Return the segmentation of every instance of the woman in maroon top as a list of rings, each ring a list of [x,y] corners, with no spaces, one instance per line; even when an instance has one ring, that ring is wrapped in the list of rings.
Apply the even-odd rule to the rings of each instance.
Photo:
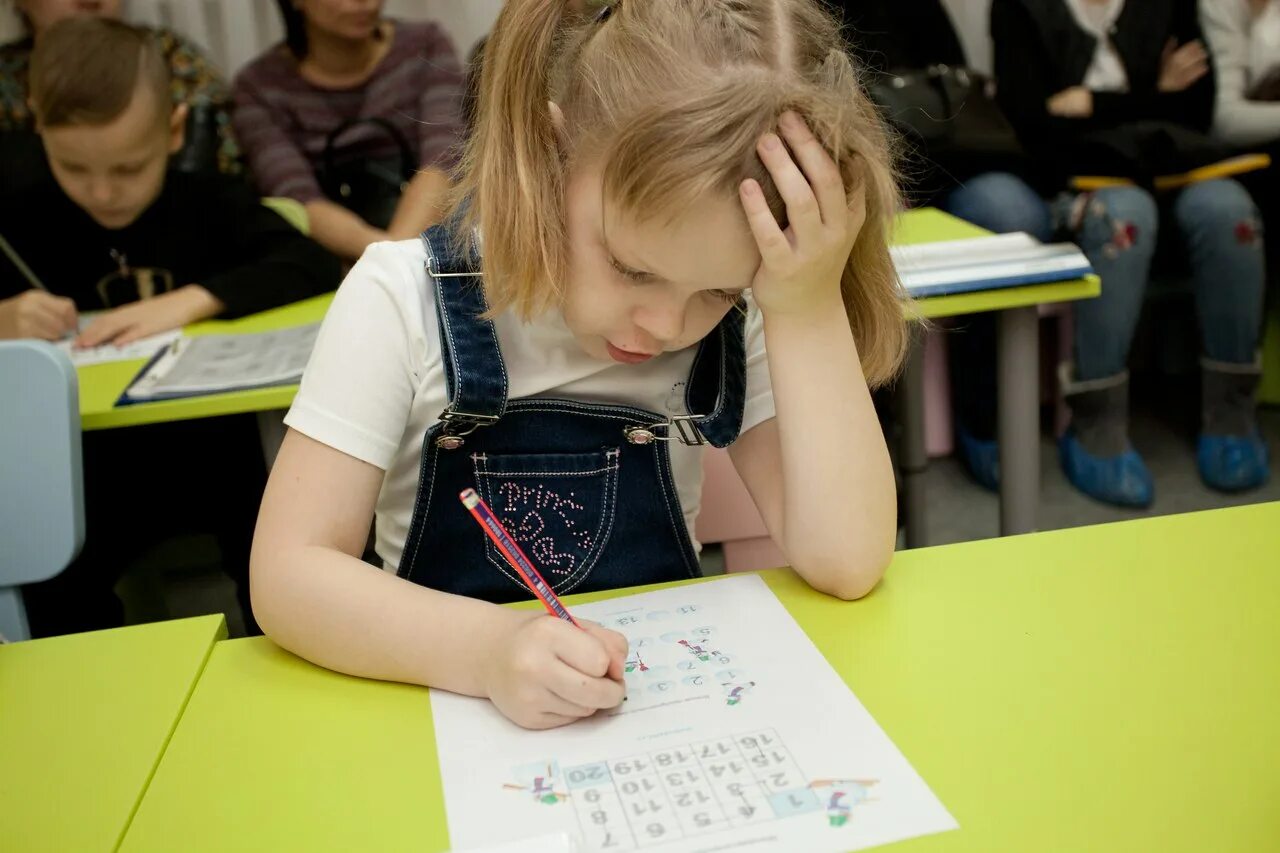
[[[304,203],[310,216],[312,236],[338,255],[355,260],[372,241],[411,238],[437,221],[462,133],[460,102],[463,74],[451,42],[438,24],[384,19],[381,0],[279,0],[288,38],[246,67],[235,79],[233,120],[260,191],[265,195],[290,197]],[[369,205],[367,195],[350,189],[371,182],[392,194],[391,204]]]

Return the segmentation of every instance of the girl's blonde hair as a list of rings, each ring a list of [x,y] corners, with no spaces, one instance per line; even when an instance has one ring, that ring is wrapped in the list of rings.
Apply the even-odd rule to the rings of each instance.
[[[899,200],[889,138],[876,110],[862,90],[836,23],[816,0],[623,0],[605,8],[572,0],[507,0],[484,50],[477,121],[461,162],[454,210],[482,232],[487,290],[493,310],[512,308],[527,318],[553,306],[560,296],[568,261],[564,206],[567,172],[580,162],[602,163],[605,194],[635,218],[670,220],[707,193],[725,193],[736,199],[739,185],[746,177],[758,180],[773,212],[785,228],[785,206],[756,152],[757,141],[787,108],[798,111],[839,166],[846,189],[865,186],[867,217],[842,276],[843,299],[868,383],[878,385],[895,376],[908,342],[901,291],[887,248],[888,231]],[[557,129],[550,106],[553,101],[562,112],[563,124]]]

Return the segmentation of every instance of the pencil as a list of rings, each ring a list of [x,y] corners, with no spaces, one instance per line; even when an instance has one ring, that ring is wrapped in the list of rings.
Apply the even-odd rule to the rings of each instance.
[[[0,234],[0,248],[33,288],[49,293],[50,291],[27,265],[4,237]]]
[[[542,603],[549,613],[578,627],[582,627],[567,610],[541,575],[476,491],[469,488],[460,493],[460,499],[506,560],[517,572],[525,584]]]

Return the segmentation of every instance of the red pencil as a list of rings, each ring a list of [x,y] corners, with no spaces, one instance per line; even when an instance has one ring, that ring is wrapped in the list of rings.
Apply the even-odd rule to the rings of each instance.
[[[550,614],[569,622],[577,627],[582,627],[567,610],[541,575],[491,510],[474,489],[467,489],[460,493],[460,500],[480,525],[506,560],[517,572],[523,581],[541,602]]]

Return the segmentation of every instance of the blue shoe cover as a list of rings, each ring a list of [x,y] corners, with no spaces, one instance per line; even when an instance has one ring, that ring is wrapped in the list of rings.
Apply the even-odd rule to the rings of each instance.
[[[1260,434],[1255,432],[1252,436],[1200,434],[1197,443],[1197,465],[1203,481],[1212,488],[1225,492],[1243,491],[1261,486],[1269,480],[1269,452]]]
[[[1081,445],[1072,432],[1068,431],[1059,441],[1060,461],[1064,472],[1071,483],[1083,493],[1099,501],[1123,507],[1144,508],[1150,506],[1154,498],[1154,487],[1151,474],[1141,456],[1132,447],[1117,456],[1101,457],[1092,455]]]

